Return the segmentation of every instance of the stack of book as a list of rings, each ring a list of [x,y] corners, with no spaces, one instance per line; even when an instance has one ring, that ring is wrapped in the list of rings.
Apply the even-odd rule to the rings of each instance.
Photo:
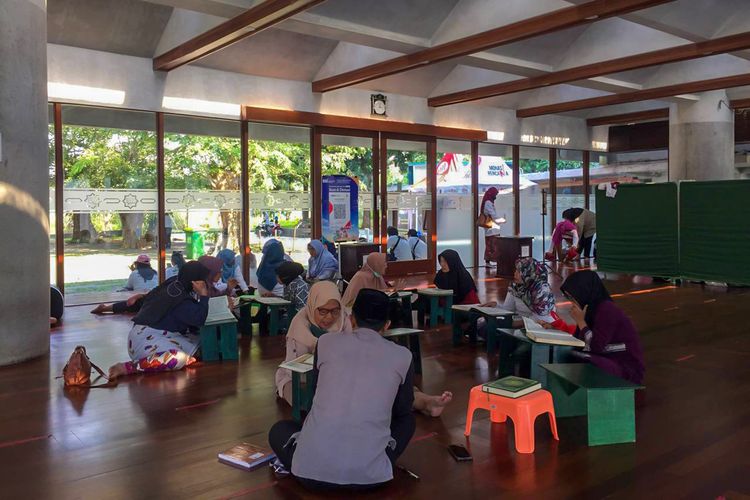
[[[508,376],[495,381],[483,384],[482,391],[491,394],[515,399],[541,389],[541,385],[538,381],[514,376]]]

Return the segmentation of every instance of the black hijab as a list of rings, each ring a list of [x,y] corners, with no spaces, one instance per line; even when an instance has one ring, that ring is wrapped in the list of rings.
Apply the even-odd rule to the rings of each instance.
[[[593,328],[593,320],[595,311],[599,304],[603,302],[612,300],[602,281],[596,272],[589,270],[583,270],[570,275],[560,287],[561,292],[573,298],[579,304],[581,308],[588,307],[585,319],[589,326]]]
[[[150,281],[157,274],[155,270],[149,264],[145,263],[135,262],[135,269],[144,281]]]
[[[183,265],[179,272],[178,276],[170,278],[148,293],[145,297],[141,310],[133,319],[134,324],[151,326],[162,320],[166,314],[183,301],[193,298],[192,281],[207,281],[209,270],[197,261],[190,261]]]
[[[449,249],[442,252],[439,257],[444,259],[447,263],[450,270],[446,273],[441,270],[437,272],[433,283],[439,288],[444,289],[452,289],[454,292],[454,301],[460,304],[472,290],[476,291],[476,286],[473,279],[463,264],[458,253],[455,250]]]
[[[299,276],[304,273],[304,267],[300,263],[294,262],[290,262],[286,261],[277,267],[276,273],[279,278],[284,285],[288,285],[290,283]]]

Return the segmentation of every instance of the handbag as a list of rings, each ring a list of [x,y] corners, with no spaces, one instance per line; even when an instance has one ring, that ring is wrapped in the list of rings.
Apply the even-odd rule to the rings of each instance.
[[[71,355],[68,362],[63,369],[61,377],[63,378],[65,387],[88,387],[92,388],[101,387],[111,387],[117,384],[110,381],[103,371],[90,360],[87,354],[84,346],[77,346]],[[93,367],[102,379],[103,378],[108,381],[105,384],[91,385],[91,371]]]
[[[486,215],[485,213],[481,213],[478,217],[476,223],[478,227],[482,227],[486,229],[488,229],[492,228],[493,224],[492,225],[493,222],[490,216]]]

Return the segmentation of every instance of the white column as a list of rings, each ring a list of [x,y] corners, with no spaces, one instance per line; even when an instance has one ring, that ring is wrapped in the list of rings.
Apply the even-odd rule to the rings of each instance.
[[[723,180],[735,178],[734,157],[734,112],[729,107],[729,100],[725,90],[701,93],[700,100],[671,104],[670,111],[669,154],[669,180]]]
[[[49,347],[49,299],[48,142],[46,43],[46,0],[0,0],[0,142],[0,291],[0,365],[10,364],[47,353]]]

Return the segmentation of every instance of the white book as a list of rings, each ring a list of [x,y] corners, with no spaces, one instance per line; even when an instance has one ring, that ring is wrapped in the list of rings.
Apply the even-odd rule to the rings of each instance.
[[[560,330],[552,329],[546,329],[531,319],[524,317],[523,319],[526,336],[533,341],[540,343],[558,345],[564,345],[576,347],[584,347],[585,343],[579,339],[568,333]]]
[[[237,321],[236,317],[232,314],[229,308],[226,296],[220,296],[218,297],[213,297],[209,299],[209,309],[207,318],[205,324],[207,325],[211,325]]]
[[[436,288],[423,288],[425,289],[420,289],[416,292],[421,295],[434,296],[446,296],[453,295],[453,290],[449,290]]]
[[[307,373],[313,369],[314,359],[314,354],[308,353],[309,354],[304,354],[292,360],[283,363],[278,366],[282,368],[288,369],[295,372],[302,373]]]
[[[493,307],[481,307],[474,304],[472,305],[453,305],[452,308],[454,310],[466,312],[475,311],[488,316],[492,316],[496,317],[510,315],[516,314],[511,311],[506,310],[501,308]]]

